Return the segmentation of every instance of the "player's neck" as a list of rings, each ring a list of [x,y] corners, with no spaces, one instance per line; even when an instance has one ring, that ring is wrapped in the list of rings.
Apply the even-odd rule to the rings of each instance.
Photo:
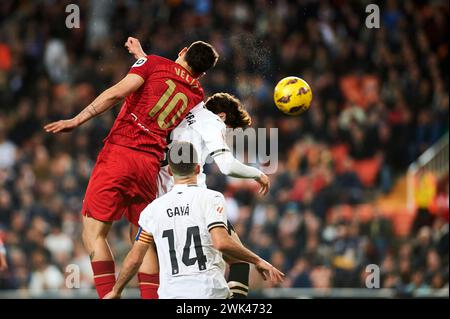
[[[177,61],[179,60],[175,61],[175,63],[179,64],[181,66],[190,73],[191,76],[196,79],[197,77],[198,79],[198,75],[195,74],[192,70],[190,66],[184,61]]]
[[[174,184],[177,185],[181,185],[183,184],[188,185],[197,184],[197,177],[195,174],[194,176],[184,177],[175,177],[174,180]]]

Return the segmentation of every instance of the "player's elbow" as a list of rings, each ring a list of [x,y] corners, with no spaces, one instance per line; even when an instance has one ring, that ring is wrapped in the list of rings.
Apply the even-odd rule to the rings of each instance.
[[[232,164],[234,160],[234,158],[228,153],[222,153],[224,154],[220,154],[215,157],[215,161],[221,173],[225,175],[230,175],[232,172]]]
[[[222,249],[222,244],[221,242],[217,240],[213,240],[213,247],[217,250],[221,251]]]
[[[228,251],[230,246],[229,244],[229,240],[226,238],[221,238],[214,241],[213,240],[213,245],[215,249],[219,250],[220,252],[224,252]]]

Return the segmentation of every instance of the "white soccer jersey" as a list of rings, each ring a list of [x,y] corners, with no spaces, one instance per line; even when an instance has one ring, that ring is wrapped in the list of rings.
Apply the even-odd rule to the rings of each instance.
[[[208,156],[214,156],[226,151],[230,151],[225,139],[226,130],[226,126],[220,118],[220,117],[205,108],[203,101],[191,110],[179,125],[172,131],[171,140],[176,141],[183,141],[190,142],[196,150],[200,161],[200,173],[197,177],[197,182],[199,186],[206,187],[206,177],[202,170]],[[173,180],[168,173],[168,165],[161,167],[160,173],[158,178],[159,196],[170,190],[173,184]]]
[[[159,297],[163,299],[188,298],[196,299],[227,298],[230,294],[228,286],[224,276],[225,268],[225,262],[220,252],[214,248],[209,231],[215,227],[226,227],[227,220],[224,196],[218,192],[194,185],[185,185],[176,184],[169,192],[153,201],[140,215],[139,224],[144,231],[152,235],[157,249],[160,267],[160,286],[158,290]]]

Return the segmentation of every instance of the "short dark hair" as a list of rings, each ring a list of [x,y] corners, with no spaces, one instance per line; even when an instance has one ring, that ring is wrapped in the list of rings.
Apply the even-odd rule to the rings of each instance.
[[[188,49],[186,53],[184,58],[187,63],[194,73],[199,74],[199,75],[205,72],[215,65],[219,57],[219,55],[212,45],[208,43],[201,41],[196,41],[191,44]]]
[[[227,93],[216,93],[208,98],[205,103],[205,107],[212,112],[216,114],[223,112],[226,114],[225,124],[232,128],[243,128],[247,127],[251,125],[251,117],[245,109],[239,99],[232,95]]]
[[[182,141],[174,141],[171,146],[168,153],[168,162],[171,170],[174,175],[182,177],[185,177],[193,175],[198,164],[198,156],[196,151],[194,147],[190,142]]]

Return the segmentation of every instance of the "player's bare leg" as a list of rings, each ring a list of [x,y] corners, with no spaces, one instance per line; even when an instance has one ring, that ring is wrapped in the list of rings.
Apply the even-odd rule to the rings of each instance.
[[[225,261],[229,264],[230,268],[228,281],[228,285],[232,294],[232,298],[237,299],[246,298],[248,294],[249,288],[249,280],[250,264],[235,259],[228,256],[224,256]],[[229,233],[234,240],[239,243],[242,244],[241,240],[237,234],[234,230],[230,222],[228,222]]]
[[[142,299],[158,299],[157,291],[159,287],[159,264],[156,249],[154,245],[150,245],[150,246],[147,252],[139,269],[138,276],[139,286]],[[131,225],[130,232],[131,241],[133,242],[136,236],[139,229],[136,225]]]
[[[115,283],[115,266],[112,253],[107,240],[107,236],[111,227],[112,223],[103,222],[87,216],[83,216],[83,230],[82,237],[84,245],[90,257],[92,268],[94,275],[94,283],[99,297],[101,298],[109,292],[111,291]]]

